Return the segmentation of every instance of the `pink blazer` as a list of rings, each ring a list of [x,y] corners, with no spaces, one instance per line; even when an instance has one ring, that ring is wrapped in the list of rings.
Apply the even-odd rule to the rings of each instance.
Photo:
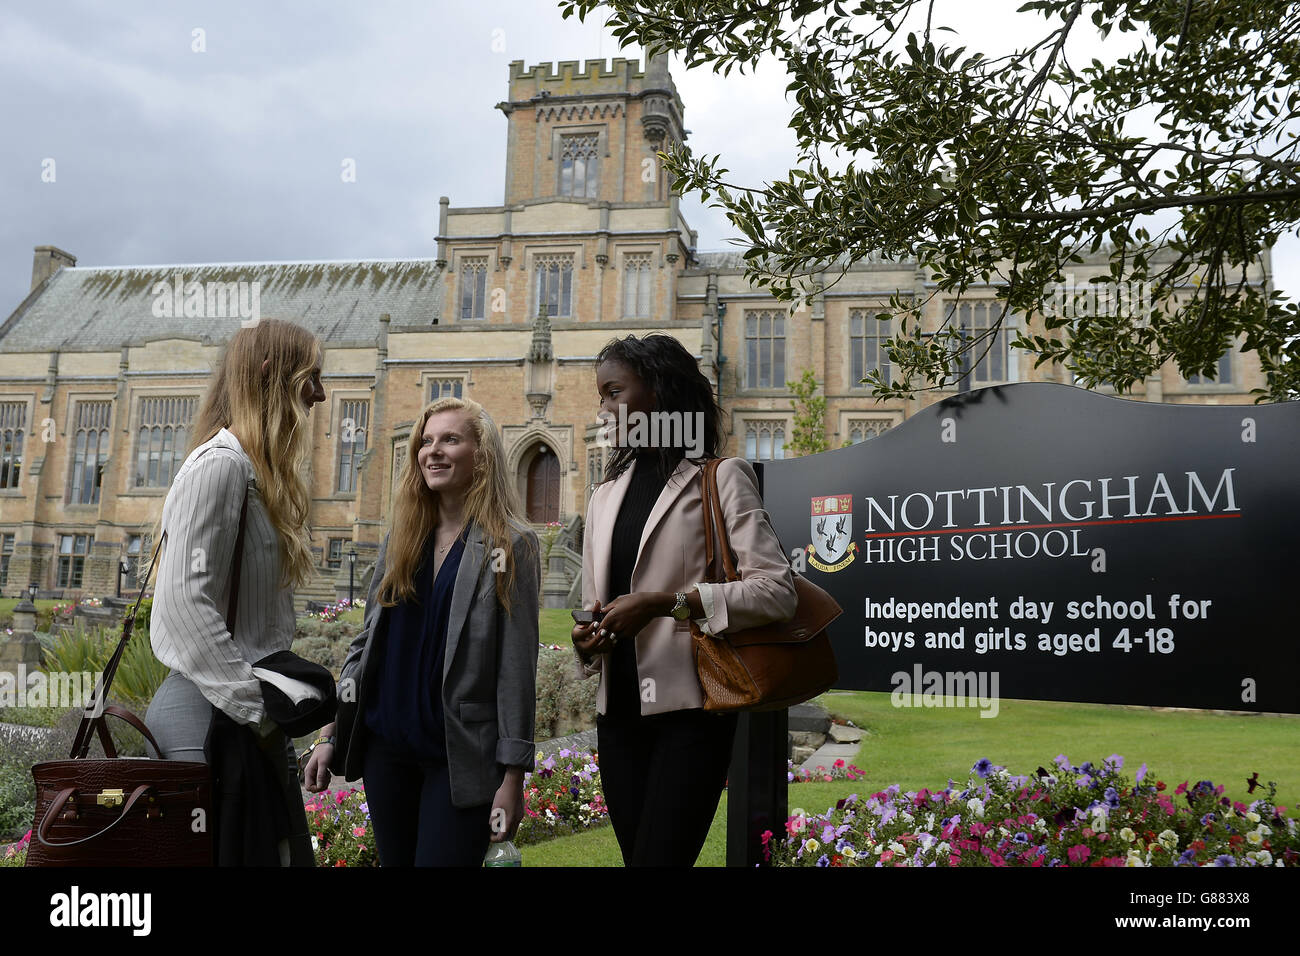
[[[701,586],[710,591],[712,611],[704,620],[713,635],[792,618],[798,603],[789,562],[764,510],[752,464],[741,458],[724,459],[717,472],[719,494],[741,581]],[[706,579],[700,475],[702,464],[683,460],[669,479],[651,511],[641,537],[630,585],[633,591],[685,591]],[[703,693],[697,674],[689,623],[666,616],[653,619],[635,638],[642,715],[703,707]],[[584,608],[591,609],[598,599],[603,606],[615,596],[609,594],[613,527],[636,466],[635,461],[616,480],[599,485],[590,499],[585,522],[582,596]],[[596,710],[606,713],[605,653],[588,660],[577,659],[582,677],[601,674]]]

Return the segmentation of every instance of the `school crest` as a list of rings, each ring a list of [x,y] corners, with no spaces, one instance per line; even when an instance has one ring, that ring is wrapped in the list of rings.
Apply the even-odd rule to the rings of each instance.
[[[849,565],[855,558],[857,546],[852,540],[852,494],[811,497],[811,516],[810,520],[811,542],[807,547],[809,563],[822,572],[835,572]]]

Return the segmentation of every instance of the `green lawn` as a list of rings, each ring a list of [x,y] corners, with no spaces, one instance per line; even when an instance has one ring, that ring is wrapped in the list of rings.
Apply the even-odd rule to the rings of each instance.
[[[1184,780],[1208,779],[1225,785],[1229,798],[1249,802],[1245,779],[1257,771],[1261,780],[1278,783],[1278,803],[1293,809],[1300,803],[1300,718],[1216,715],[1208,712],[1161,712],[1151,708],[1002,700],[997,718],[980,718],[978,710],[950,708],[894,708],[887,693],[831,693],[820,699],[831,711],[870,731],[854,762],[867,773],[865,780],[791,785],[788,790],[789,807],[819,812],[851,793],[870,793],[897,782],[905,790],[945,787],[950,777],[962,782],[975,761],[984,756],[1016,773],[1031,773],[1040,765],[1051,768],[1054,756],[1064,752],[1076,766],[1087,760],[1097,763],[1114,752],[1125,757],[1124,771],[1130,778],[1145,761],[1151,774],[1173,787]],[[521,849],[525,866],[616,866],[622,863],[611,827],[527,847]],[[725,865],[725,793],[698,864],[704,866]]]
[[[22,599],[15,597],[9,597],[5,598],[0,598],[0,617],[12,617],[13,610],[17,603]],[[68,599],[60,601],[45,599],[39,599],[33,602],[38,609],[48,608],[58,605],[63,605],[71,603]]]
[[[564,648],[569,648],[573,645],[571,635],[574,622],[569,609],[541,609],[539,616],[539,640],[546,644],[557,644]]]

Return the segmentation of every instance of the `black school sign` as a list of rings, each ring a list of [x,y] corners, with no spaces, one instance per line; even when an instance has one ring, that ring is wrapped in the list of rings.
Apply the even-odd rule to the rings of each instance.
[[[907,706],[977,706],[994,716],[998,697],[1300,713],[1300,643],[1297,638],[1300,597],[1300,405],[1190,406],[1136,402],[1055,384],[1020,384],[976,391],[929,407],[898,427],[858,446],[763,466],[764,498],[778,535],[805,576],[831,591],[846,611],[831,629],[843,688],[892,692]]]

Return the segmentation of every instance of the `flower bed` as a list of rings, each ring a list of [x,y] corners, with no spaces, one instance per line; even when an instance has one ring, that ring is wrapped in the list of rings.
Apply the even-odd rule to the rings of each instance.
[[[536,773],[525,774],[525,814],[514,841],[516,845],[523,846],[605,825],[608,821],[608,815],[599,786],[599,771],[594,754],[578,751],[563,750],[544,759],[539,754]],[[379,866],[364,789],[351,788],[347,790],[325,791],[311,798],[305,807],[317,864],[322,867]]]
[[[820,765],[811,770],[801,767],[796,767],[792,760],[787,760],[787,783],[826,782],[843,779],[854,781],[864,777],[866,773],[852,764],[846,764],[844,760],[838,758],[830,769]]]
[[[853,794],[818,816],[796,808],[786,823],[784,836],[763,833],[764,855],[776,866],[1292,866],[1300,864],[1300,831],[1295,820],[1274,803],[1275,785],[1248,804],[1232,801],[1211,781],[1183,782],[1171,791],[1142,765],[1131,782],[1122,774],[1123,758],[1112,754],[1099,768],[1087,762],[1076,768],[1061,754],[1052,772],[1040,767],[1030,776],[1017,776],[985,759],[976,762],[964,786],[950,780],[943,790],[902,793],[896,784],[863,800]],[[1256,773],[1247,783],[1250,793],[1262,788]]]
[[[0,845],[0,867],[6,866],[19,867],[24,866],[28,847],[33,833],[29,829],[20,840],[12,844]]]
[[[544,758],[539,754],[535,772],[525,775],[525,813],[515,841],[519,846],[600,827],[608,823],[608,811],[603,799],[596,756],[586,752],[562,749],[558,753]]]

